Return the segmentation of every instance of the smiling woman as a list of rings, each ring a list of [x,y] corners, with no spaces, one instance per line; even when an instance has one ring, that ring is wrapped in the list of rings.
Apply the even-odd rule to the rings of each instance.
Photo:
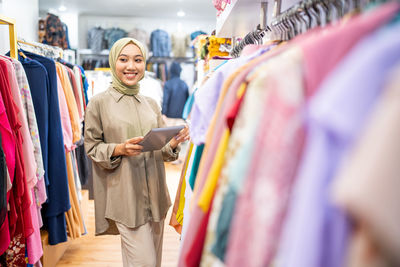
[[[165,146],[161,150],[146,152],[142,152],[143,147],[138,143],[143,140],[143,135],[152,129],[165,126],[162,118],[160,109],[155,100],[140,94],[140,87],[138,83],[143,77],[147,55],[143,44],[132,38],[122,38],[116,42],[110,50],[109,59],[112,78],[112,83],[108,90],[91,98],[86,110],[85,119],[85,148],[88,155],[93,161],[93,172],[96,234],[121,234],[122,257],[124,266],[161,266],[161,260],[164,220],[169,207],[171,203],[166,182],[164,161],[172,161],[178,158],[180,148],[179,143],[189,139],[187,126]]]
[[[127,44],[123,49],[117,60],[115,70],[116,68],[116,74],[123,83],[127,85],[135,85],[138,81],[142,79],[144,75],[145,67],[144,58],[140,50],[136,45],[132,44]]]

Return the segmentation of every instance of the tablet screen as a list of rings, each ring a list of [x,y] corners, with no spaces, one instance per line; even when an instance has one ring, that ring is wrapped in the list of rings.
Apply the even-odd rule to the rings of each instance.
[[[181,126],[177,126],[161,128],[155,128],[151,130],[146,134],[144,138],[139,144],[139,145],[143,146],[142,152],[158,150],[160,150],[175,136],[185,127],[182,124]]]

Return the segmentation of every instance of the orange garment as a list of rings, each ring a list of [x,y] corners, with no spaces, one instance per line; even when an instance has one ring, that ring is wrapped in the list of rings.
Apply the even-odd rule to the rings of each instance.
[[[193,143],[190,143],[190,145],[188,151],[186,155],[185,162],[183,167],[181,173],[179,184],[176,195],[172,212],[170,220],[169,225],[175,228],[176,232],[180,233],[181,235],[182,227],[182,220],[178,219],[177,216],[180,205],[180,203],[184,202],[185,182],[185,178],[188,167],[189,159],[190,159],[193,148]]]
[[[77,105],[80,121],[83,121],[83,112],[81,104],[80,95],[79,89],[77,84],[74,72],[69,68],[65,68],[67,71],[70,79],[74,97],[76,105]]]
[[[79,114],[77,105],[75,100],[71,83],[69,79],[68,73],[65,66],[64,66],[60,63],[56,62],[56,65],[57,73],[61,81],[68,107],[69,115],[70,115],[71,123],[73,134],[73,143],[75,143],[81,139],[81,131],[79,119]]]

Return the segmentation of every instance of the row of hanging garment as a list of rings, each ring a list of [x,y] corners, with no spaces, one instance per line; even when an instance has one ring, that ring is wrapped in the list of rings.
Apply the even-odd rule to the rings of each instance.
[[[153,62],[151,58],[147,61],[146,66],[146,70],[152,72],[156,74],[156,77],[162,81],[162,83],[165,83],[167,81],[168,77],[168,65],[166,61],[155,61]]]
[[[86,179],[88,164],[83,151],[82,126],[84,111],[87,103],[85,75],[81,67],[38,54],[43,52],[45,46],[34,44],[30,52],[20,49],[18,60],[0,55],[1,125],[0,129],[1,139],[1,183],[7,185],[5,191],[2,186],[1,197],[0,257],[2,266],[14,266],[39,265],[43,252],[40,229],[47,230],[49,237],[49,244],[53,245],[67,241],[67,235],[71,238],[76,238],[86,233],[80,206],[80,190],[82,182]]]
[[[400,43],[399,2],[392,1],[362,12],[342,17],[336,12],[338,19],[333,23],[316,27],[283,43],[272,42],[262,45],[246,46],[239,57],[228,61],[206,77],[205,81],[196,91],[190,117],[191,144],[185,161],[170,223],[181,235],[179,266],[302,266],[306,267],[329,266],[399,266],[400,237],[398,204],[400,183],[398,162],[400,125],[398,118],[400,114]],[[323,11],[326,3],[337,8],[344,8],[342,1],[308,1]]]

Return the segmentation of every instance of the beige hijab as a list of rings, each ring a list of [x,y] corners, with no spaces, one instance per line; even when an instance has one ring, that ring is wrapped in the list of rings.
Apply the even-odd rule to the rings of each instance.
[[[120,80],[116,74],[116,64],[119,54],[120,56],[121,51],[124,47],[130,43],[132,43],[138,47],[141,51],[144,58],[145,64],[147,57],[146,50],[143,44],[137,40],[132,38],[123,38],[115,42],[110,51],[109,56],[109,62],[111,70],[112,78],[112,86],[118,91],[123,94],[130,95],[135,95],[139,93],[140,86],[138,83],[134,85],[130,86],[126,85]],[[144,78],[144,73],[143,75],[139,81]]]

